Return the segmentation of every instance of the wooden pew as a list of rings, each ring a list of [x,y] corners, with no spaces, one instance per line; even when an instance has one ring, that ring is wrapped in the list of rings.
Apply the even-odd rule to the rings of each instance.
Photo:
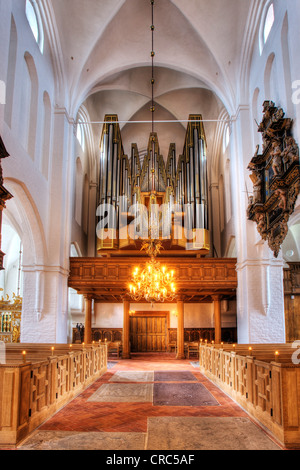
[[[118,342],[111,342],[107,343],[108,345],[108,356],[111,356],[115,354],[117,358],[119,358],[122,352],[122,345],[120,341],[116,341]]]
[[[199,355],[199,342],[188,342],[187,344],[186,353],[186,357],[189,359],[191,355],[192,356],[198,359]]]
[[[5,363],[0,364],[0,446],[15,446],[42,423],[107,371],[107,346],[103,344],[90,345],[86,346],[80,345],[59,345],[16,344],[7,346],[5,352]],[[26,350],[26,357],[21,353]]]
[[[294,344],[257,344],[229,345],[201,344],[199,350],[199,360],[200,370],[238,403],[273,434],[280,443],[287,448],[300,448],[300,423],[299,419],[300,413],[300,351],[296,349]]]

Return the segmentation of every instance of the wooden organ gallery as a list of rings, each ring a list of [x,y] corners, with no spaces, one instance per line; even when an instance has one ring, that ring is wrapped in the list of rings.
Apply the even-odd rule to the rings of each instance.
[[[154,132],[150,133],[147,153],[141,161],[136,143],[132,144],[130,160],[124,152],[117,115],[106,115],[100,145],[100,180],[99,185],[97,239],[97,258],[71,258],[69,285],[85,298],[85,316],[84,335],[77,337],[74,341],[89,343],[103,338],[97,329],[92,328],[92,303],[123,302],[123,332],[111,330],[104,339],[115,343],[117,338],[122,345],[122,358],[129,358],[132,351],[170,351],[175,344],[177,359],[185,358],[187,343],[203,340],[200,317],[198,328],[194,328],[192,334],[184,326],[184,305],[188,303],[208,303],[213,305],[214,319],[214,328],[204,333],[204,338],[221,342],[221,301],[235,300],[237,283],[235,259],[210,258],[209,212],[205,131],[201,115],[190,115],[182,154],[177,159],[175,144],[170,144],[167,160],[160,154],[158,135]],[[174,293],[176,288],[175,306],[178,323],[175,330],[170,327],[170,311],[159,313],[154,301],[144,313],[134,311],[134,302],[131,298],[128,286],[135,266],[148,262],[142,249],[144,244],[150,241],[160,244],[157,259],[165,264],[174,274]],[[231,328],[227,333],[232,341],[236,341],[236,328]]]

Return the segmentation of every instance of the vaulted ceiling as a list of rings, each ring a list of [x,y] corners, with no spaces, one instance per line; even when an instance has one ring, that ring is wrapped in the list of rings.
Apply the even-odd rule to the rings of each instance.
[[[59,37],[65,79],[69,93],[70,110],[74,113],[83,102],[93,122],[103,121],[105,114],[118,114],[119,120],[125,122],[122,126],[122,136],[125,146],[125,152],[129,152],[129,143],[137,143],[140,151],[147,146],[150,126],[145,124],[129,124],[129,121],[151,120],[149,105],[151,98],[151,29],[151,0],[51,0]],[[156,120],[178,121],[178,123],[158,124],[157,129],[162,154],[167,158],[169,143],[176,142],[179,154],[182,150],[186,126],[183,122],[191,113],[202,114],[204,120],[217,120],[224,107],[230,112],[235,108],[245,37],[251,13],[258,0],[155,0],[154,12],[155,88],[155,100],[157,104]],[[210,149],[216,130],[216,123],[207,123],[205,127]],[[98,145],[102,124],[94,124],[92,128]]]

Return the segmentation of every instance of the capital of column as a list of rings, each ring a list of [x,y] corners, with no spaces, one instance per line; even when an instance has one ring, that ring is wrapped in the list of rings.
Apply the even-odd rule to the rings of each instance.
[[[212,295],[211,297],[214,302],[217,301],[221,301],[222,297],[223,296],[219,295],[215,294],[217,295]]]
[[[94,298],[95,297],[91,294],[83,294],[84,299],[88,301],[92,301]]]

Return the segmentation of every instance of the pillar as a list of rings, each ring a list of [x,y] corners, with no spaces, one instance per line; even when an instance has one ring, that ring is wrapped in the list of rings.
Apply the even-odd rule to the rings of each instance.
[[[221,341],[221,300],[220,296],[212,296],[213,300],[214,308],[214,313],[215,333],[215,343],[220,345]]]
[[[92,300],[93,300],[91,295],[86,295],[85,297],[84,295],[85,305],[85,320],[84,339],[84,343],[87,344],[91,344],[92,342]]]
[[[128,300],[124,300],[123,303],[123,329],[122,354],[122,358],[125,359],[130,359],[130,318],[129,313],[130,307],[130,303]]]
[[[184,302],[182,299],[178,299],[177,302],[178,325],[177,328],[177,359],[183,359],[185,358],[184,349]]]
[[[253,192],[253,186],[250,179],[248,166],[255,150],[255,145],[252,130],[254,125],[251,110],[247,105],[240,105],[237,110],[236,116],[232,116],[232,131],[230,148],[234,182],[232,189],[233,219],[235,223],[237,262],[236,268],[238,277],[237,298],[237,340],[239,344],[258,343],[285,343],[285,323],[283,277],[283,269],[284,261],[281,253],[276,259],[265,241],[263,241],[259,233],[255,222],[248,220],[247,213],[249,201],[245,194],[245,181],[249,195]]]

